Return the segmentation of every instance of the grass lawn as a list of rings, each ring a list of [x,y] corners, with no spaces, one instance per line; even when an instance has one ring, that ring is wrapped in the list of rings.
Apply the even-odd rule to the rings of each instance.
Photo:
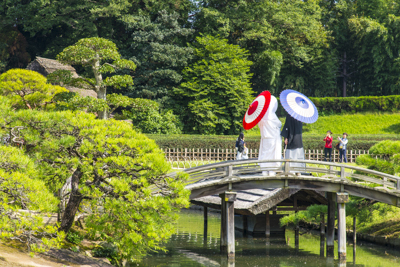
[[[400,113],[358,113],[356,114],[348,114],[338,115],[322,116],[318,118],[317,122],[310,124],[304,124],[303,129],[304,134],[324,134],[327,130],[331,130],[335,136],[344,132],[346,132],[350,135],[355,134],[400,134]],[[246,131],[247,135],[251,136],[255,135],[258,136],[260,135],[258,127],[255,127],[249,131]],[[286,118],[280,118],[283,125]]]

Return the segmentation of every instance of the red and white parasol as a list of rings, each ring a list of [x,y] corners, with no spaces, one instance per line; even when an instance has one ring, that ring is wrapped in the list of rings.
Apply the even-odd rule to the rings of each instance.
[[[257,125],[260,120],[262,119],[266,112],[269,106],[271,98],[271,93],[268,91],[264,91],[252,102],[247,111],[243,119],[243,126],[245,130],[248,130],[252,128]]]

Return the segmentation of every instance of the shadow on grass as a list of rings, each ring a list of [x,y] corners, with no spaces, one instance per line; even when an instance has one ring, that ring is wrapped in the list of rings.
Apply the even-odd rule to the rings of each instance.
[[[394,124],[388,127],[383,129],[383,131],[391,133],[398,133],[396,134],[400,133],[400,123],[396,123],[398,124]]]
[[[399,238],[400,236],[400,218],[395,218],[380,223],[376,223],[368,226],[362,227],[362,229],[360,229],[360,232],[378,236],[385,236],[389,238]]]

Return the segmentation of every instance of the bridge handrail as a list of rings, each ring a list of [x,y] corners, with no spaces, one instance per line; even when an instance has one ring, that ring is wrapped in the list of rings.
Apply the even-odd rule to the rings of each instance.
[[[344,164],[340,163],[334,163],[321,161],[309,160],[296,160],[286,159],[268,160],[248,159],[246,160],[234,160],[216,163],[199,166],[186,169],[183,171],[189,174],[215,168],[228,167],[230,166],[243,165],[262,163],[267,163],[282,162],[283,164],[292,163],[305,163],[319,165],[323,165],[335,167],[339,167],[345,169],[350,169],[383,177],[383,178],[387,178],[398,181],[398,188],[400,184],[400,177],[373,170],[363,168]]]

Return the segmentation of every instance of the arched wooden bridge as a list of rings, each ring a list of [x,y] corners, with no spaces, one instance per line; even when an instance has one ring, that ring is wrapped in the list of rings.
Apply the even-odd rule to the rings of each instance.
[[[345,192],[351,195],[372,199],[381,202],[397,206],[400,206],[400,177],[368,169],[343,164],[309,160],[262,160],[248,159],[250,160],[229,161],[205,165],[183,170],[190,175],[187,187],[191,192],[190,199],[221,193],[225,191],[233,191],[257,188],[284,188],[311,189],[329,192]],[[268,167],[264,168],[260,168],[259,163],[267,163],[282,162],[282,167],[278,168]],[[306,168],[292,167],[290,163],[304,163]],[[264,171],[273,171],[277,174],[273,176],[266,176],[261,173]]]
[[[370,199],[396,206],[400,206],[400,177],[368,169],[343,164],[309,160],[264,160],[250,159],[248,160],[228,161],[200,166],[183,170],[190,175],[186,188],[191,191],[190,199],[193,200],[201,197],[220,194],[221,200],[221,248],[226,250],[228,257],[234,257],[235,250],[234,233],[234,205],[237,191],[252,189],[271,189],[280,188],[314,190],[327,192],[328,204],[328,217],[326,238],[327,242],[327,253],[333,253],[336,202],[338,211],[338,251],[340,260],[346,260],[346,224],[345,205],[348,201],[348,195],[352,195]],[[270,167],[260,168],[259,163],[275,163],[280,162],[282,167]],[[263,172],[274,172],[274,175],[263,175]],[[304,167],[294,167],[302,163]]]

